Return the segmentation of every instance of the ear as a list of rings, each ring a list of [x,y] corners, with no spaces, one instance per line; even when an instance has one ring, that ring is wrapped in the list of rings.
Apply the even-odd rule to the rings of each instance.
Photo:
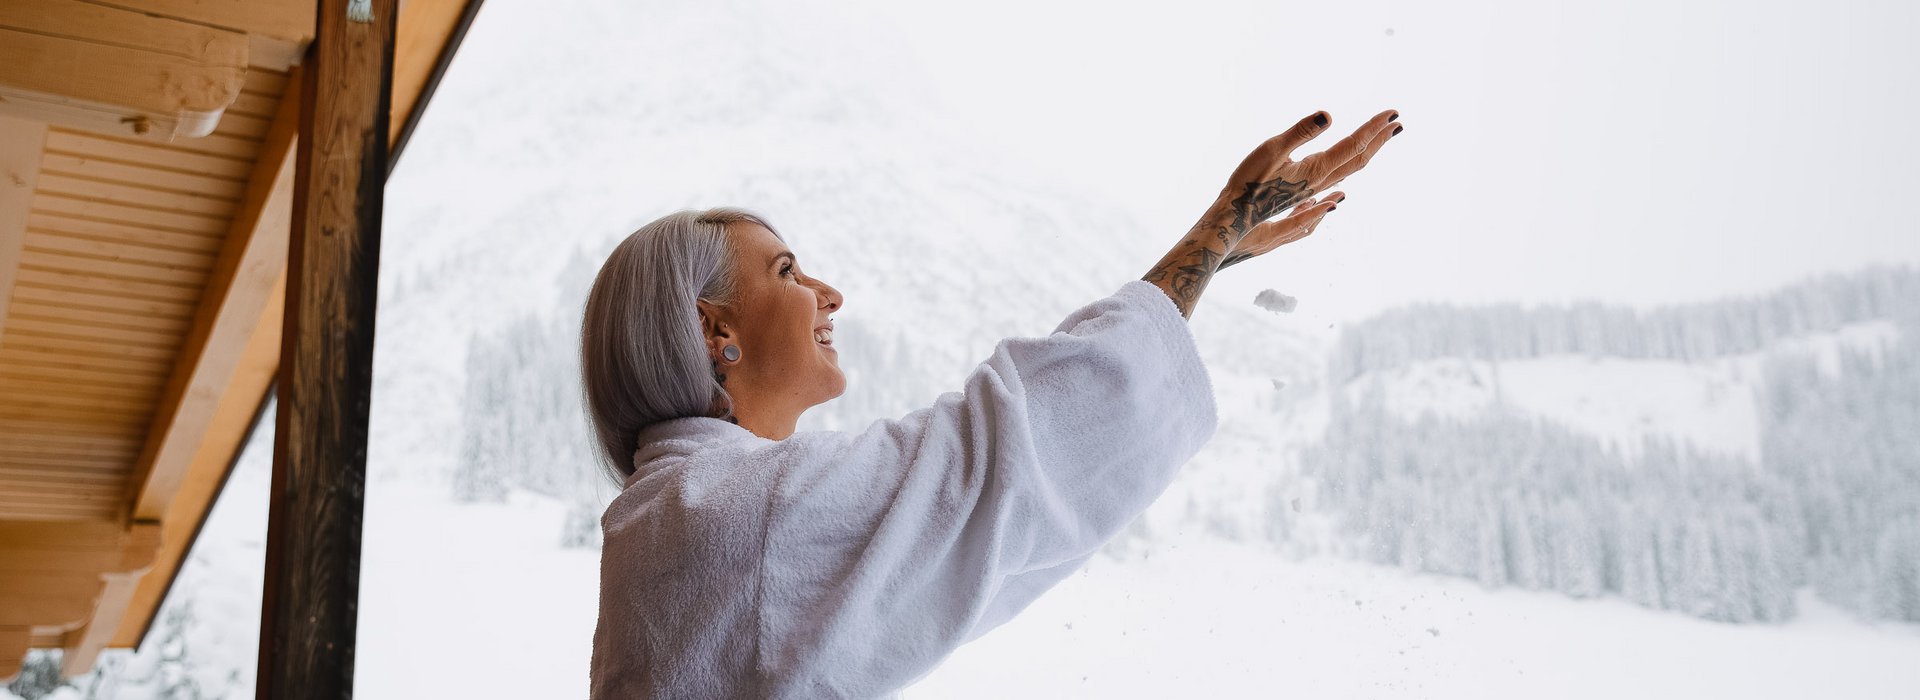
[[[696,300],[702,334],[708,345],[711,353],[718,357],[718,350],[722,345],[738,343],[727,320],[730,316],[724,308],[703,300]]]

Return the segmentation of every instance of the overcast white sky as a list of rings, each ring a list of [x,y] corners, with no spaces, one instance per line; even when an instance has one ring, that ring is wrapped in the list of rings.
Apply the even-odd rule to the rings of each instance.
[[[1380,109],[1399,108],[1409,129],[1370,167],[1341,186],[1350,198],[1311,239],[1228,273],[1233,287],[1274,287],[1297,294],[1319,314],[1348,317],[1420,299],[1554,301],[1578,298],[1645,304],[1765,291],[1821,272],[1849,270],[1878,261],[1920,263],[1920,137],[1912,127],[1920,84],[1920,3],[1908,2],[1254,2],[1107,3],[994,0],[933,4],[868,1],[901,32],[888,40],[913,47],[941,97],[982,131],[1032,160],[1023,166],[1055,172],[1136,208],[1142,218],[1178,238],[1252,146],[1317,109],[1329,109],[1340,136]]]

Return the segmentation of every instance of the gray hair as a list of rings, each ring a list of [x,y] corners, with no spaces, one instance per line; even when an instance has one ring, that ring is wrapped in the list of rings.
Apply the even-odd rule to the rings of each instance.
[[[585,305],[581,334],[581,368],[586,412],[596,440],[602,471],[621,488],[632,474],[640,429],[659,421],[692,416],[723,418],[732,416],[732,398],[715,378],[695,300],[729,307],[737,301],[736,268],[726,226],[740,222],[756,223],[781,236],[761,216],[738,207],[718,207],[705,210],[681,210],[644,225],[617,245],[595,278]]]

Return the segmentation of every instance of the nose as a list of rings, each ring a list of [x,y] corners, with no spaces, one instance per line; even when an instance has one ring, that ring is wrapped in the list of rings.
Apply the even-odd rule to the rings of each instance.
[[[838,290],[824,282],[816,279],[819,286],[819,292],[826,300],[825,306],[828,311],[837,311],[843,306],[844,298]]]

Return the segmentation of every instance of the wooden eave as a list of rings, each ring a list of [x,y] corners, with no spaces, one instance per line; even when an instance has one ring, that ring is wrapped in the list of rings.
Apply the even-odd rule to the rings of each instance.
[[[0,4],[0,312],[0,680],[16,674],[28,648],[62,648],[65,675],[87,672],[103,648],[138,647],[266,400],[279,360],[299,99],[300,61],[313,37],[314,0],[10,0]],[[400,5],[393,70],[390,138],[403,143],[481,0],[407,0]]]

